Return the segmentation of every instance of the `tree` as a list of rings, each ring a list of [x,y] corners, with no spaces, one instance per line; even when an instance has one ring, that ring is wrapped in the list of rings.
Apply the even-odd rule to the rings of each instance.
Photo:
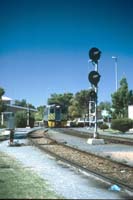
[[[104,102],[100,102],[100,104],[98,106],[99,110],[102,110],[100,111],[105,110],[106,110],[110,112],[111,110],[111,106],[112,106],[110,102],[106,101]]]
[[[70,101],[73,97],[73,94],[71,93],[58,94],[54,93],[55,94],[51,94],[51,96],[48,100],[48,104],[59,104],[63,107],[64,113],[66,113],[67,115],[68,111],[68,107],[70,106]]]
[[[73,119],[77,117],[81,117],[84,113],[84,116],[87,112],[88,114],[89,98],[90,95],[88,90],[80,90],[82,91],[78,92],[74,95],[71,93],[57,94],[53,94],[52,93],[51,98],[48,99],[48,104],[52,104],[56,103],[62,105],[64,108],[65,113],[67,113],[69,118]]]
[[[133,105],[133,90],[130,90],[129,93],[129,105]]]
[[[0,88],[0,99],[2,99],[2,97],[5,93],[4,89],[2,88]]]
[[[23,128],[27,126],[27,112],[25,111],[18,111],[15,115],[15,121],[16,127]],[[30,112],[29,119],[29,123],[30,127],[33,127],[34,125],[34,120],[35,122],[34,115],[34,114]]]
[[[81,116],[87,114],[89,110],[89,106],[90,94],[90,90],[81,90],[81,91],[76,93],[75,95],[75,99],[76,99],[79,105],[79,109],[81,110],[79,110],[81,114]]]
[[[74,98],[72,98],[70,103],[72,104],[68,107],[68,117],[73,120],[73,119],[81,116],[81,111],[80,113],[79,105],[78,101]]]
[[[45,106],[40,106],[38,107],[37,108],[37,114],[36,112],[35,117],[36,121],[42,121],[43,119],[44,114],[44,110]]]
[[[25,99],[21,99],[23,100],[15,100],[15,105],[25,107],[29,106],[27,107],[31,108],[35,109],[35,108],[32,104],[28,103],[27,103]]]
[[[114,118],[124,118],[128,117],[128,109],[129,97],[128,84],[126,79],[124,76],[120,82],[120,87],[115,93],[111,95],[112,99],[112,107],[114,108],[113,117]]]
[[[26,111],[18,111],[15,115],[15,123],[16,127],[21,128],[25,128],[27,124],[27,115]]]
[[[25,107],[27,106],[26,100],[24,99],[20,100],[22,101],[18,100],[15,100],[15,105]]]
[[[70,114],[68,114],[70,118],[74,119],[75,118],[84,116],[88,113],[89,109],[89,104],[90,94],[90,90],[81,90],[81,91],[76,93],[74,97],[72,98],[70,102],[72,104],[69,106],[68,113]]]

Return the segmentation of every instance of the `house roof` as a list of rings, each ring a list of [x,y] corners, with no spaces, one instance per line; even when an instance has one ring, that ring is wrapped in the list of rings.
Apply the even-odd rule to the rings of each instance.
[[[6,96],[2,96],[2,101],[11,101],[12,99]]]
[[[24,110],[28,110],[32,111],[37,112],[37,109],[29,108],[20,106],[7,104],[7,107],[13,109]]]

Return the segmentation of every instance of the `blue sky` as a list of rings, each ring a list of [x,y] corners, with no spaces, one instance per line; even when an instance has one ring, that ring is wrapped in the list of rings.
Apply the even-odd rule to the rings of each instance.
[[[70,92],[75,93],[81,90],[85,90],[90,88],[90,84],[88,80],[88,73],[95,68],[88,61],[89,59],[88,52],[93,46],[98,48],[103,52],[99,61],[99,72],[101,75],[101,79],[99,83],[98,96],[98,101],[111,101],[111,95],[115,90],[115,65],[112,56],[118,56],[118,82],[125,76],[129,85],[129,89],[133,89],[133,22],[133,11],[132,13],[133,4],[133,0],[47,0],[0,0],[0,84],[5,90],[5,95],[14,99],[20,100],[24,99],[36,106],[45,105],[51,93],[63,93]]]

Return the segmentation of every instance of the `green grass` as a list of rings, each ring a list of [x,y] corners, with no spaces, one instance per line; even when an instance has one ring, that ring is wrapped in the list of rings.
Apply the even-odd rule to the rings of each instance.
[[[111,133],[112,135],[112,133],[116,134],[120,134],[121,132],[120,131],[109,128],[107,129],[104,130],[104,132],[101,128],[100,130],[99,128],[100,132]]]
[[[48,183],[42,179],[36,174],[33,171],[26,168],[22,167],[22,165],[18,162],[4,153],[0,152],[0,199],[9,199],[7,198],[14,199],[61,199],[62,197],[57,194],[53,191]]]

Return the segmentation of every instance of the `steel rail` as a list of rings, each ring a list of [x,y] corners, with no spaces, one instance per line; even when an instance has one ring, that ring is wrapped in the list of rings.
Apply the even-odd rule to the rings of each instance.
[[[78,131],[73,129],[65,128],[55,128],[54,130],[58,131],[63,134],[66,134],[71,135],[77,137],[86,138],[93,137],[92,133],[90,132]],[[105,142],[115,143],[119,143],[127,145],[133,145],[133,139],[129,138],[128,140],[128,138],[124,138],[119,136],[119,137],[108,135],[99,135],[99,138],[105,139]]]
[[[103,180],[112,184],[117,184],[123,188],[129,190],[131,192],[133,192],[133,187],[129,186],[130,185],[125,184],[122,182],[106,176],[102,174],[95,171],[96,170],[88,169],[86,168],[81,165],[78,164],[72,161],[62,157],[61,156],[56,154],[56,153],[49,150],[45,148],[46,144],[36,144],[38,143],[32,140],[34,139],[30,139],[31,142],[40,149],[44,151],[54,157],[58,160],[62,160],[61,161],[66,163],[70,165],[75,167],[76,168],[81,170],[82,171],[86,172],[86,173],[94,175],[94,176],[99,178]],[[67,148],[71,148],[73,149],[73,148],[69,146],[67,146],[58,142],[59,141],[54,140],[56,144],[66,146]],[[75,149],[73,150],[76,150],[80,152],[80,150],[79,149]],[[97,156],[95,155],[93,154],[93,156]],[[51,138],[46,137],[49,139]],[[103,156],[102,158],[104,159]]]

